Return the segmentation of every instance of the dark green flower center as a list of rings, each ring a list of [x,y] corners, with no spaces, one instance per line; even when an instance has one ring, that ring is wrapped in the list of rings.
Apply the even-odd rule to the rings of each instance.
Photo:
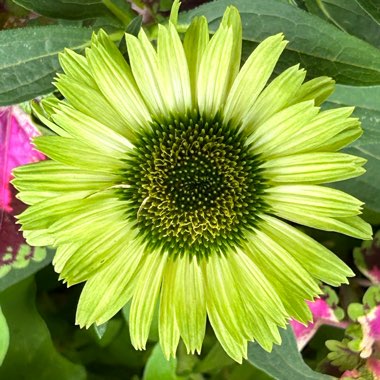
[[[149,131],[140,136],[139,142],[126,161],[127,167],[124,173],[127,188],[122,190],[122,198],[131,201],[128,215],[134,222],[150,249],[159,249],[175,254],[192,254],[206,256],[214,251],[224,253],[236,247],[244,238],[244,232],[255,226],[258,214],[264,206],[261,195],[265,185],[258,169],[259,162],[257,157],[251,153],[246,145],[244,136],[230,126],[222,123],[218,117],[208,121],[195,113],[182,118],[172,118],[164,122],[154,122]]]

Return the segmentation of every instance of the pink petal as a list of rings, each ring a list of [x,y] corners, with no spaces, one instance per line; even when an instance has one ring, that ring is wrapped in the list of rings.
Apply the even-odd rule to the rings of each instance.
[[[312,338],[315,334],[321,325],[339,325],[340,323],[335,314],[333,309],[324,298],[318,298],[313,302],[307,301],[308,305],[312,313],[313,317],[313,322],[312,322],[306,326],[294,320],[290,321],[292,327],[296,338],[298,349],[302,350],[305,346]]]
[[[374,307],[370,312],[363,316],[358,318],[358,322],[361,324],[363,336],[360,346],[361,351],[360,356],[363,358],[368,358],[372,355],[373,345],[375,342],[380,340],[380,305]]]

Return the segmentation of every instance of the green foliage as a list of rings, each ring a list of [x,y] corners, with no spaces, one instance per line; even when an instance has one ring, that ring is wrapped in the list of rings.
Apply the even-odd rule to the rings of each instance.
[[[0,63],[0,105],[5,105],[18,103],[49,92],[53,91],[52,81],[56,73],[60,68],[58,60],[58,53],[65,48],[69,48],[77,50],[81,50],[87,45],[92,33],[92,29],[67,26],[49,26],[51,25],[32,28],[14,29],[1,31],[0,36],[0,56],[2,57]]]
[[[26,245],[21,245],[20,249],[17,255],[16,261],[8,266],[2,268],[2,271],[0,271],[0,292],[30,276],[36,272],[43,268],[47,265],[52,261],[53,253],[50,249],[48,255],[46,249],[41,247],[35,247],[34,254],[32,259],[29,258],[30,252],[30,247]]]
[[[2,365],[3,361],[8,349],[9,345],[9,331],[7,323],[5,317],[2,312],[1,307],[0,310],[0,366]]]
[[[19,5],[31,11],[33,11],[41,15],[53,18],[67,19],[74,20],[78,20],[100,16],[107,14],[107,9],[103,4],[103,0],[69,0],[71,1],[63,0],[13,0]]]
[[[2,366],[0,368],[0,378],[7,379],[72,380],[81,380],[87,378],[83,367],[77,364],[72,363],[57,352],[51,340],[49,332],[45,323],[37,311],[34,300],[35,298],[35,287],[33,282],[33,278],[29,278],[0,293],[0,302],[9,326],[10,343],[9,348]]]
[[[282,380],[288,379],[297,380],[324,380],[331,379],[331,377],[315,372],[305,364],[300,353],[299,353],[293,333],[290,327],[286,330],[281,330],[282,344],[279,346],[275,345],[271,353],[264,350],[256,343],[250,343],[249,346],[248,359],[251,364],[262,370],[275,379]]]

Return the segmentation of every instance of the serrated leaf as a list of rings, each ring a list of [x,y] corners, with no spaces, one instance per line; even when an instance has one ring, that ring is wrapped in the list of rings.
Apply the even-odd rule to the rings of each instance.
[[[0,92],[0,105],[5,105],[18,103],[49,92],[53,90],[52,81],[56,72],[60,70],[60,66],[58,60],[58,53],[62,51],[65,47],[76,50],[80,50],[87,46],[91,37],[92,30],[88,28],[82,28],[66,26],[49,26],[6,30],[0,31],[0,81],[1,85]]]
[[[7,323],[2,311],[0,307],[0,366],[1,366],[8,350],[9,344],[9,331]]]
[[[161,349],[159,344],[155,344],[157,345],[154,347],[145,367],[143,378],[143,380],[158,380],[156,379],[165,380],[179,380],[184,378],[176,375],[177,360],[173,358],[168,361],[164,356]]]
[[[311,0],[304,0],[310,12],[323,18],[335,25],[342,30],[363,40],[368,42],[377,47],[380,47],[380,26],[356,1],[348,0],[323,0],[319,1]]]
[[[365,166],[366,173],[360,177],[347,181],[339,182],[332,185],[334,187],[350,193],[365,202],[365,207],[370,210],[379,213],[380,211],[380,197],[378,196],[380,192],[380,86],[364,87],[358,87],[337,85],[334,93],[325,104],[325,107],[330,108],[345,106],[355,106],[354,116],[358,117],[361,121],[364,132],[364,134],[348,148],[346,148],[347,153],[353,154],[364,158],[368,160]]]
[[[70,19],[76,20],[81,19],[81,20],[91,18],[108,15],[110,14],[107,8],[103,4],[102,0],[25,0],[14,0],[15,3],[29,10],[44,16],[53,18]]]
[[[274,345],[272,352],[269,353],[263,349],[256,343],[249,343],[248,350],[248,361],[256,367],[267,373],[275,379],[282,380],[288,379],[295,380],[332,380],[332,377],[316,372],[306,365],[301,355],[298,350],[295,338],[290,327],[286,330],[280,329],[282,340],[282,345]]]
[[[327,75],[333,77],[336,81],[344,84],[361,85],[369,85],[380,84],[380,50],[355,37],[348,35],[325,21],[298,8],[278,0],[218,0],[199,7],[181,15],[180,22],[187,25],[194,16],[205,15],[209,22],[210,29],[213,33],[218,26],[226,7],[231,4],[236,6],[239,10],[242,17],[244,46],[243,55],[248,56],[256,44],[268,36],[282,32],[290,42],[287,46],[275,70],[279,72],[290,66],[300,62],[308,71],[309,78],[321,75]]]
[[[84,367],[71,362],[57,352],[52,342],[48,328],[38,312],[35,303],[35,286],[32,278],[29,278],[8,289],[0,294],[0,301],[3,311],[8,323],[10,335],[10,342],[7,354],[2,366],[0,368],[0,379],[6,379],[72,380],[86,380],[86,373]]]

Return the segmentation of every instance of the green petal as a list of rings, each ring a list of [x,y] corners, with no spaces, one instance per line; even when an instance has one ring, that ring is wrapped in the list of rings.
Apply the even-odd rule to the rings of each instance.
[[[57,88],[75,109],[92,118],[98,121],[102,124],[120,134],[126,138],[130,135],[123,119],[115,110],[103,95],[98,88],[95,89],[91,87],[85,82],[80,82],[75,80],[69,76],[62,74],[58,74],[58,78],[55,84]]]
[[[12,184],[20,191],[48,191],[57,192],[57,194],[62,194],[73,191],[100,191],[112,186],[119,177],[111,174],[101,174],[72,167],[67,166],[53,161],[44,161],[19,167],[12,171],[16,178],[12,180]]]
[[[357,118],[348,118],[354,109],[351,107],[322,111],[307,123],[297,125],[290,129],[288,134],[284,133],[280,138],[272,135],[273,139],[271,147],[273,153],[269,153],[268,156],[275,157],[285,156],[310,152],[322,152],[337,151],[354,141],[363,133]],[[302,107],[302,103],[298,103],[298,105],[292,106],[289,109],[297,106]],[[276,129],[281,131],[281,124],[279,124]],[[263,155],[267,155],[266,151]]]
[[[189,353],[194,354],[196,350],[200,354],[206,326],[206,305],[204,284],[203,273],[195,255],[192,259],[185,255],[184,257],[178,257],[175,263],[176,269],[175,276],[174,295],[174,299],[176,312],[176,316],[181,336]]]
[[[302,266],[293,258],[289,252],[285,250],[273,240],[261,231],[256,231],[249,239],[249,242],[245,247],[247,254],[249,254],[251,259],[261,270],[278,294],[288,314],[292,317],[302,322],[310,322],[312,315],[304,300],[311,300],[321,292],[316,282]]]
[[[265,190],[265,200],[271,207],[275,213],[285,213],[288,211],[293,212],[332,217],[348,217],[357,215],[361,213],[362,202],[342,191],[322,186],[308,185],[283,185],[271,187]]]
[[[57,244],[66,243],[72,241],[82,241],[84,234],[89,235],[91,234],[94,238],[103,231],[104,228],[110,227],[115,223],[125,220],[125,216],[126,202],[122,202],[117,198],[112,198],[112,197],[101,199],[100,196],[98,202],[81,207],[82,208],[73,209],[70,214],[61,218],[49,227],[49,232],[54,235]]]
[[[59,54],[59,60],[60,64],[64,71],[69,77],[78,82],[82,83],[86,83],[87,86],[94,89],[98,89],[95,79],[92,77],[88,63],[85,57],[69,49],[65,49],[64,52]]]
[[[139,242],[135,241],[125,245],[125,252],[115,256],[114,260],[107,265],[87,281],[82,291],[77,308],[76,323],[82,327],[84,326],[88,328],[93,323],[100,325],[104,323],[114,316],[130,299],[136,287],[136,276],[139,270],[143,249]]]
[[[296,259],[314,278],[322,281],[334,286],[339,286],[343,283],[348,283],[347,277],[354,276],[353,272],[346,264],[330,251],[322,245],[290,225],[268,215],[261,215],[260,229],[272,239],[278,243]]]
[[[138,38],[129,34],[125,34],[128,49],[128,53],[133,74],[138,86],[147,106],[152,113],[157,116],[166,113],[166,107],[161,89],[162,85],[159,71],[159,67],[157,53],[148,39],[143,29],[141,29]]]
[[[295,134],[301,131],[304,135],[303,128],[318,114],[318,108],[314,107],[313,102],[309,101],[308,102],[300,103],[285,109],[275,114],[263,124],[257,127],[247,140],[247,144],[251,143],[252,149],[256,154],[260,154],[265,159],[277,157],[283,155],[294,153],[293,151],[285,150],[283,146],[286,145],[287,140],[294,139]]]
[[[192,100],[190,82],[190,77],[185,54],[182,43],[176,30],[173,24],[170,22],[167,28],[161,25],[159,27],[157,45],[158,59],[159,67],[162,79],[162,88],[169,112],[182,114],[192,109]]]
[[[240,69],[241,58],[242,42],[242,27],[241,20],[239,12],[236,7],[232,6],[228,6],[224,14],[222,20],[220,24],[226,27],[231,27],[233,36],[233,39],[230,64],[230,79],[227,88],[230,89]]]
[[[117,172],[122,168],[126,165],[120,160],[109,154],[105,154],[103,150],[88,146],[88,145],[76,139],[57,136],[41,136],[34,139],[33,141],[37,149],[50,158],[63,164],[76,167],[82,169],[102,173],[113,173]]]
[[[309,153],[294,155],[272,159],[265,162],[261,167],[263,170],[262,175],[273,183],[279,182],[288,183],[299,183],[318,184],[338,181],[359,176],[365,172],[365,169],[361,167],[366,163],[366,160],[358,157],[342,153],[336,153]]]
[[[281,339],[279,334],[277,325],[286,326],[287,313],[284,308],[281,300],[272,286],[260,270],[249,257],[239,250],[239,251],[233,254],[229,259],[236,281],[239,285],[239,289],[248,311],[248,317],[247,322],[250,323],[251,338],[257,341],[265,350],[270,351],[274,342],[280,343]]]
[[[192,22],[186,32],[184,39],[184,49],[186,56],[189,70],[191,90],[193,102],[196,105],[197,83],[201,60],[207,45],[209,41],[209,34],[207,20],[205,17],[197,17],[192,20]]]
[[[219,342],[224,350],[232,359],[241,364],[242,364],[243,360],[247,358],[247,342],[244,338],[240,338],[237,340],[231,335],[230,331],[224,323],[221,318],[220,314],[213,308],[208,309],[208,314],[210,322],[214,330],[216,336]]]
[[[176,275],[174,260],[169,258],[165,266],[163,276],[159,310],[159,335],[161,347],[164,354],[168,361],[172,357],[176,357],[176,352],[180,337],[178,325],[176,320],[174,303],[175,303],[174,293],[175,285],[175,273]]]
[[[231,53],[233,49],[233,33],[231,28],[226,28],[221,25],[218,30],[211,39],[206,48],[202,57],[199,69],[197,83],[196,87],[197,91],[198,106],[201,114],[204,114],[211,118],[218,112],[224,103],[227,95],[230,78],[230,73]]]
[[[305,77],[306,73],[303,69],[299,70],[299,65],[296,65],[289,68],[271,82],[262,92],[258,97],[256,101],[248,112],[242,126],[246,134],[252,133],[255,128],[263,123],[276,113],[284,109],[290,99],[292,99],[301,85]]]
[[[224,120],[227,122],[232,120],[233,125],[238,125],[247,114],[255,102],[257,98],[263,89],[271,74],[279,57],[286,46],[282,33],[268,38],[261,43],[250,56],[240,71],[234,82],[227,99],[224,111]]]
[[[114,44],[104,32],[99,32],[99,40],[95,39],[90,49],[86,49],[86,54],[91,70],[93,76],[97,84],[104,95],[114,107],[117,112],[122,116],[126,124],[126,128],[129,128],[132,134],[142,128],[146,128],[151,119],[147,107],[142,99],[135,81],[129,66],[120,52]]]
[[[136,349],[140,350],[144,349],[147,341],[155,307],[161,284],[163,271],[167,258],[167,254],[153,252],[147,254],[143,265],[140,271],[136,287],[131,306],[129,321],[130,333],[132,344]]]
[[[335,88],[335,81],[328,77],[317,77],[303,84],[297,94],[289,101],[288,106],[301,102],[308,100],[314,100],[315,105],[319,106],[321,104],[334,92]]]
[[[61,136],[67,137],[71,137],[72,136],[63,129],[54,123],[47,117],[46,113],[41,105],[44,104],[42,100],[40,104],[34,101],[31,104],[32,110],[36,117],[55,133]]]
[[[239,293],[239,288],[233,276],[228,259],[224,255],[219,256],[215,254],[209,256],[206,264],[205,262],[205,275],[207,279],[206,290],[207,311],[212,325],[217,336],[223,334],[226,329],[229,335],[237,342],[242,342],[250,338],[250,332],[248,327],[246,309]],[[220,321],[215,327],[212,320]]]
[[[126,139],[126,138],[92,118],[75,109],[61,103],[60,106],[52,116],[53,120],[72,136],[79,139],[83,143],[87,144],[97,150],[100,146],[103,151],[113,154],[115,157],[120,158],[124,157],[125,152],[134,146]]]
[[[63,266],[60,270],[60,279],[65,279],[69,286],[85,281],[104,267],[108,265],[111,260],[118,255],[124,255],[125,248],[133,239],[135,234],[131,232],[131,226],[125,221],[109,223],[105,222],[102,231],[97,235],[90,234],[82,240],[80,245],[74,255],[68,258]]]
[[[54,269],[56,273],[60,273],[65,264],[69,259],[71,256],[75,254],[80,246],[80,244],[70,243],[66,244],[63,244],[57,247],[56,251],[54,255],[52,263],[54,267]]]

